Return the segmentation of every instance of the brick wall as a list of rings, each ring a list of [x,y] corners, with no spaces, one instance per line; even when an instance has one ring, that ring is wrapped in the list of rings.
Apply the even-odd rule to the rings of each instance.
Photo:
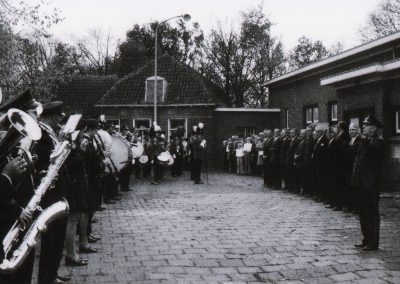
[[[157,109],[158,123],[162,130],[167,133],[168,129],[168,119],[187,119],[188,133],[190,134],[193,125],[197,125],[200,121],[205,124],[204,137],[207,141],[207,145],[214,145],[216,142],[214,132],[215,134],[213,119],[214,107],[210,106],[206,107],[195,107],[160,107]],[[154,109],[151,107],[108,107],[104,108],[99,108],[99,113],[105,114],[107,119],[120,119],[122,126],[128,125],[129,127],[133,127],[133,119],[153,118]],[[213,152],[214,148],[210,147],[209,153],[207,156],[210,158],[208,164],[214,164],[212,157],[215,157]]]
[[[238,133],[238,127],[253,127],[256,129],[256,133],[258,133],[265,129],[272,129],[280,126],[280,115],[283,115],[278,112],[218,112],[220,111],[214,113],[214,123],[215,135],[217,143],[214,145],[214,149],[213,151],[215,154],[216,167],[221,168],[223,167],[223,154],[222,141],[226,138],[230,137],[234,134]]]
[[[270,88],[270,107],[275,108],[281,108],[280,127],[286,127],[286,110],[288,110],[288,115],[289,127],[294,127],[300,129],[304,127],[305,120],[304,115],[304,107],[310,105],[318,105],[319,111],[319,122],[328,122],[328,102],[337,100],[336,96],[336,92],[334,88],[329,86],[325,87],[320,86],[320,76],[314,76],[302,80],[296,81],[280,86]]]

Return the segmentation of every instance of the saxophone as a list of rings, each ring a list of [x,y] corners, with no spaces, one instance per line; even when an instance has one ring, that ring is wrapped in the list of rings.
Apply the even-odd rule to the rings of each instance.
[[[32,248],[36,246],[40,233],[46,230],[48,225],[54,220],[67,215],[69,211],[69,207],[68,203],[65,199],[53,204],[44,210],[40,208],[39,204],[45,194],[51,187],[53,182],[57,175],[59,170],[67,158],[71,150],[71,144],[67,141],[58,144],[57,147],[50,157],[51,163],[46,174],[42,179],[33,196],[30,200],[26,208],[32,212],[40,211],[41,212],[29,228],[23,228],[17,220],[5,237],[2,242],[4,253],[4,258],[0,264],[0,272],[7,273],[11,273],[18,269],[28,255]]]

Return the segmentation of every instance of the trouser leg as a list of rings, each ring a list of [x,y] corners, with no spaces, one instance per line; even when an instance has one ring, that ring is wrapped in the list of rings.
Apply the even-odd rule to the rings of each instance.
[[[66,238],[65,246],[66,250],[66,256],[71,258],[75,260],[77,260],[79,257],[77,253],[76,246],[75,238],[76,236],[76,231],[77,225],[79,221],[81,213],[80,211],[76,211],[70,213],[67,219]]]
[[[41,234],[41,250],[39,263],[38,282],[40,284],[48,284],[53,283],[56,278],[58,269],[60,264],[63,252],[65,237],[66,237],[67,217],[53,221],[49,226],[47,232]]]
[[[86,247],[89,245],[88,242],[87,228],[89,220],[89,213],[87,212],[82,212],[81,216],[80,214],[79,225],[79,237],[80,245]]]

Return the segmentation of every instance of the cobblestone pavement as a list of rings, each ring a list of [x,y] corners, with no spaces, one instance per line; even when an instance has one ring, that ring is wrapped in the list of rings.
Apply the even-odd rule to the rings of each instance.
[[[73,283],[250,283],[400,283],[399,210],[391,198],[384,198],[380,205],[386,205],[381,222],[381,246],[378,252],[361,252],[353,247],[361,239],[358,219],[355,215],[331,211],[322,204],[301,196],[283,191],[264,190],[260,178],[238,176],[226,174],[210,174],[208,184],[194,185],[185,178],[168,178],[164,184],[155,186],[141,180],[134,182],[135,192],[125,193],[123,199],[97,215],[100,220],[93,229],[104,238],[96,245],[102,253],[88,255],[89,266],[70,269],[62,265],[60,273],[73,273]]]

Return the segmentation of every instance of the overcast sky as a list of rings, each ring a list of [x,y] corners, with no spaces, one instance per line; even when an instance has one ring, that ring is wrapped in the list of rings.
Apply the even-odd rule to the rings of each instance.
[[[235,26],[240,18],[240,11],[253,7],[261,3],[261,0],[52,0],[52,4],[60,9],[65,20],[56,26],[53,30],[57,37],[64,40],[71,40],[72,36],[81,37],[88,29],[100,27],[106,30],[111,29],[112,34],[117,38],[124,39],[126,31],[130,29],[135,23],[144,24],[155,20],[160,21],[179,14],[188,13],[192,15],[192,21],[197,21],[206,33],[219,21],[226,26]],[[380,0],[263,0],[263,10],[274,24],[273,34],[280,37],[284,44],[286,49],[292,48],[300,36],[305,35],[315,40],[322,40],[325,45],[329,46],[339,41],[349,48],[359,44],[358,30],[365,22],[368,14],[375,9]],[[28,0],[36,3],[39,0]]]

